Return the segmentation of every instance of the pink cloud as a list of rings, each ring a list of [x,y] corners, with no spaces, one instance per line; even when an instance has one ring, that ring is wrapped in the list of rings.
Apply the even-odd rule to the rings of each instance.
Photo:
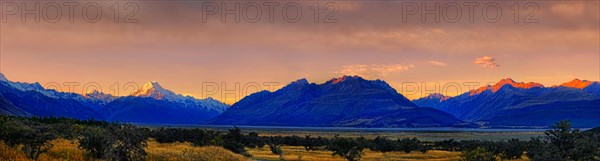
[[[475,62],[474,60],[474,64],[480,65],[481,67],[488,68],[496,68],[500,66],[495,62],[497,60],[493,57],[487,56],[483,56],[485,57],[477,58],[476,58]]]

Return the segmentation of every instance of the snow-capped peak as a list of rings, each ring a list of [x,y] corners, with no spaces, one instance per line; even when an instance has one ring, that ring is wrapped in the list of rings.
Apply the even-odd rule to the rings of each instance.
[[[431,94],[430,94],[423,98],[427,99],[434,100],[444,101],[450,98],[450,97],[444,95],[440,93],[433,93]]]
[[[559,86],[573,88],[583,89],[587,87],[594,82],[586,80],[581,80],[576,78],[576,79],[573,80],[562,84]]]
[[[8,82],[8,80],[1,72],[0,74],[0,81],[3,81]]]
[[[106,94],[96,90],[97,89],[93,89],[93,90],[83,94],[83,97],[93,100],[102,102],[103,103],[107,103],[112,101],[118,98],[110,94]]]
[[[142,86],[136,91],[129,96],[142,97],[146,97],[153,98],[159,100],[168,100],[166,101],[188,104],[192,106],[207,108],[221,112],[224,112],[228,106],[221,102],[212,98],[202,99],[197,99],[191,96],[186,96],[179,94],[174,93],[174,92],[164,88],[156,81],[151,82],[147,83]]]
[[[151,97],[157,99],[162,99],[175,101],[180,100],[177,98],[177,94],[169,90],[165,89],[156,81],[152,81],[152,82],[147,83],[142,86],[136,91],[131,94],[131,96],[142,97]]]
[[[102,92],[97,91],[96,89],[92,89],[91,91],[88,91],[82,95],[86,96],[89,95],[94,95],[102,93]]]

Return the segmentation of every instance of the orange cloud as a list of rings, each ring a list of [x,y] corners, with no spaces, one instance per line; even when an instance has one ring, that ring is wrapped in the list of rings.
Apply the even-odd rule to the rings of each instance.
[[[495,58],[493,57],[487,56],[483,56],[485,57],[477,58],[474,62],[474,63],[481,66],[481,67],[488,68],[496,68],[500,66],[495,62]]]
[[[341,71],[335,73],[337,74],[348,75],[358,75],[370,78],[384,77],[390,75],[388,74],[394,73],[408,71],[409,69],[414,67],[414,65],[410,64],[406,65],[402,64],[383,64],[385,65],[379,64],[372,64],[370,65],[361,64],[357,65],[351,65],[343,66]]]
[[[438,61],[432,60],[427,62],[429,63],[436,66],[444,67],[448,66],[446,63]]]
[[[557,14],[567,18],[572,17],[570,18],[581,16],[584,14],[584,8],[583,4],[579,3],[575,3],[571,2],[572,3],[562,3],[556,4],[551,7],[551,11],[552,11]]]

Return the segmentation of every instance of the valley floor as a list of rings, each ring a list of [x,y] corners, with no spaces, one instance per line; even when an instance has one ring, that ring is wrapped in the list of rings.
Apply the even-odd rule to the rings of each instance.
[[[263,160],[270,161],[281,160],[281,156],[285,160],[329,161],[344,161],[344,159],[338,156],[332,156],[330,151],[321,150],[311,151],[306,151],[303,147],[291,146],[282,146],[283,156],[272,154],[268,147],[249,149],[246,150],[253,156],[249,158],[231,152],[220,147],[195,147],[188,143],[177,143],[161,144],[154,141],[150,141],[146,150],[148,154],[148,161],[228,161]],[[416,152],[409,153],[397,152],[393,152],[383,153],[370,151],[366,149],[365,154],[361,160],[367,161],[392,160],[418,160],[441,161],[456,161],[460,160],[460,152],[452,152],[435,150],[431,150],[426,153]],[[53,146],[50,151],[41,155],[39,161],[71,161],[86,160],[82,150],[77,148],[77,143],[68,140],[60,139],[52,141]],[[0,142],[0,160],[29,161],[20,150],[11,148]],[[525,158],[523,160],[529,160]]]
[[[494,140],[492,141],[509,140],[515,138],[521,140],[528,140],[532,138],[544,135],[544,129],[483,129],[453,128],[448,129],[440,128],[402,128],[398,129],[390,128],[351,128],[303,127],[284,127],[254,126],[237,126],[245,132],[255,132],[263,136],[293,136],[291,135],[304,136],[309,135],[313,137],[322,137],[331,138],[335,136],[356,138],[361,137],[372,139],[378,136],[386,137],[391,139],[404,138],[411,138],[415,137],[424,141],[439,141],[451,139],[458,140]],[[182,125],[153,125],[145,124],[137,126],[152,128],[199,128],[217,131],[226,132],[235,126],[212,126]]]

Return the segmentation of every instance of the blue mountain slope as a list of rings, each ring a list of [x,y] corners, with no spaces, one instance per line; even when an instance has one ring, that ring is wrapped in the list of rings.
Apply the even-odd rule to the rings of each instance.
[[[598,82],[594,82],[588,86],[584,88],[585,91],[594,95],[595,96],[600,97],[600,83]]]
[[[219,112],[205,108],[177,102],[173,102],[165,100],[159,100],[151,98],[131,97],[124,97],[113,101],[100,110],[98,111],[109,121],[118,121],[123,122],[144,123],[171,124],[197,124],[214,117],[218,115]]]
[[[208,122],[209,124],[232,125],[300,126],[340,126],[363,127],[410,127],[433,126],[450,126],[463,122],[450,115],[435,109],[419,108],[403,96],[399,94],[385,82],[379,80],[369,81],[359,77],[344,76],[340,78],[333,79],[323,84],[309,84],[307,80],[303,79],[293,82],[279,90],[272,92],[264,91],[253,94],[241,100],[220,116]]]
[[[515,82],[510,79],[505,79],[493,86],[483,87],[477,90],[468,92],[452,98],[432,104],[430,102],[436,102],[434,98],[424,98],[414,101],[420,105],[425,105],[445,111],[461,119],[469,121],[484,121],[496,126],[548,126],[552,124],[552,121],[572,119],[575,125],[582,126],[591,126],[600,121],[600,115],[593,116],[599,108],[600,110],[600,104],[595,105],[590,103],[600,98],[595,93],[594,83],[582,89],[576,88],[559,86],[546,88],[533,84],[526,86],[525,83],[519,83]],[[584,82],[576,80],[569,82],[578,86]],[[580,117],[573,117],[573,116],[583,115]],[[430,104],[423,104],[428,101]]]
[[[29,116],[32,115],[15,106],[0,93],[0,114],[8,115],[21,116]]]
[[[413,100],[413,104],[414,103],[420,107],[437,107],[441,102],[445,101],[451,97],[449,97],[439,93],[434,93],[419,99]]]
[[[45,89],[38,83],[30,83],[12,82],[7,79],[0,72],[0,114],[5,114],[23,116],[48,116],[67,117],[81,119],[105,119],[109,121],[123,121],[137,123],[192,124],[196,124],[216,116],[224,111],[228,106],[216,100],[210,98],[201,100],[188,96],[183,96],[163,88],[156,82],[152,82],[145,85],[136,92],[136,96],[118,98],[111,95],[95,91],[82,95],[74,93],[68,93]]]
[[[595,127],[600,125],[600,99],[593,100],[558,101],[545,104],[538,104],[520,108],[504,110],[489,120],[492,125],[511,126],[549,126],[561,120],[569,120],[574,127]]]
[[[23,111],[34,116],[47,116],[68,117],[80,119],[88,119],[93,118],[98,119],[102,119],[102,117],[96,113],[93,109],[80,103],[79,101],[70,99],[56,98],[52,98],[45,95],[41,93],[34,91],[22,91],[13,87],[8,83],[10,82],[2,81],[0,83],[0,92],[5,99],[9,101],[16,107],[20,109],[19,111]]]

